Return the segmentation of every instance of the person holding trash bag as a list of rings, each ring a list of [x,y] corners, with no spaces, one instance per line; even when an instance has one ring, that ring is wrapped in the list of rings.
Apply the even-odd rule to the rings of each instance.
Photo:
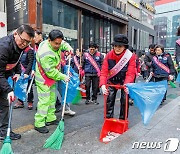
[[[2,140],[5,138],[8,125],[8,121],[9,103],[11,98],[14,101],[15,98],[13,89],[10,86],[7,81],[8,77],[13,76],[13,77],[16,81],[19,79],[21,71],[20,60],[21,57],[24,49],[30,44],[34,36],[34,32],[33,28],[28,25],[23,24],[18,28],[14,31],[12,35],[6,36],[0,39],[0,90],[0,140]],[[11,131],[10,136],[11,140],[16,140],[21,138],[21,134],[15,134],[15,133]]]
[[[114,38],[114,42],[112,42],[113,48],[105,57],[102,67],[100,79],[100,86],[104,95],[108,95],[107,100],[107,108],[106,106],[107,111],[106,118],[113,118],[114,112],[115,99],[116,97],[117,89],[109,86],[107,90],[106,84],[112,84],[116,85],[117,84],[124,85],[128,83],[133,83],[136,73],[135,69],[136,65],[136,57],[132,52],[128,50],[128,39],[125,35],[121,34],[117,34]],[[125,119],[125,101],[126,103],[125,90],[127,94],[128,92],[129,91],[125,88],[126,89],[121,89],[121,97],[120,101],[121,103],[120,114],[119,119]]]
[[[152,65],[151,63],[150,73],[153,74],[154,80],[156,82],[166,80],[170,80],[170,81],[174,79],[174,76],[176,72],[174,66],[171,56],[169,53],[165,53],[164,51],[164,47],[161,45],[156,45],[154,49],[156,54],[152,59]],[[166,99],[166,93],[168,92],[166,92],[161,104],[162,106],[162,104]]]
[[[21,64],[21,69],[24,76],[24,79],[29,78],[29,76],[31,76],[32,69],[34,58],[34,49],[29,46],[23,51],[23,56],[22,54],[20,62]],[[31,85],[30,86],[31,80],[29,80],[28,83],[28,87],[31,86],[30,89],[30,91],[27,97],[28,107],[29,110],[32,110],[33,108],[33,100],[34,96],[33,93],[33,89]],[[24,102],[20,99],[18,99],[18,100],[14,106],[14,109],[23,108],[24,106]]]
[[[35,115],[35,121],[34,125],[35,130],[36,130],[41,133],[48,133],[49,131],[46,126],[53,125],[57,125],[59,122],[56,117],[55,113],[56,91],[56,81],[60,80],[64,80],[65,82],[69,82],[69,77],[68,77],[60,72],[61,64],[61,56],[60,58],[61,52],[60,47],[64,37],[63,38],[63,33],[59,30],[53,30],[49,33],[49,37],[48,40],[43,41],[39,46],[38,51],[36,54],[36,69],[35,80],[37,88],[38,97],[37,112]]]

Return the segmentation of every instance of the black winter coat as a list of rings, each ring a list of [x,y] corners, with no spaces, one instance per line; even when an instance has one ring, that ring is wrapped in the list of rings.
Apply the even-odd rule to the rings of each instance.
[[[18,61],[22,51],[22,49],[19,49],[15,42],[13,34],[8,36],[4,37],[0,39],[0,94],[1,92],[6,93],[8,93],[12,91],[12,89],[8,83],[7,78],[8,80],[8,77],[13,75],[15,72],[15,74],[19,74],[21,73],[21,69],[20,62],[11,70],[7,71],[6,69],[6,65],[9,64],[13,64],[17,62]]]

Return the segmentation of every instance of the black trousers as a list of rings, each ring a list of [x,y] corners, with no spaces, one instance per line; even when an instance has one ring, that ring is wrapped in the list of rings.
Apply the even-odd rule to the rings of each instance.
[[[156,82],[166,80],[167,82],[168,78],[169,77],[158,77],[160,78],[154,77],[154,82]],[[163,100],[166,100],[167,90],[166,91],[166,92],[164,96]]]
[[[9,104],[7,98],[7,93],[2,93],[0,90],[0,131],[3,131],[7,129],[8,125],[8,120],[9,114],[8,116],[9,110]]]
[[[92,89],[93,95],[92,96],[92,100],[97,100],[97,96],[99,85],[99,77],[97,76],[85,76],[85,81],[86,95],[86,99],[89,100],[90,100],[91,85],[92,83]]]
[[[113,118],[114,114],[114,108],[115,102],[117,91],[117,89],[113,87],[108,87],[109,93],[109,94],[107,98],[107,102],[106,111],[107,109],[106,116],[108,118]],[[125,119],[125,111],[126,113],[125,108],[126,96],[124,91],[122,88],[121,92],[121,96],[120,103],[121,103],[120,112],[119,119]],[[129,102],[128,104],[127,111],[127,118],[128,116],[129,106]]]

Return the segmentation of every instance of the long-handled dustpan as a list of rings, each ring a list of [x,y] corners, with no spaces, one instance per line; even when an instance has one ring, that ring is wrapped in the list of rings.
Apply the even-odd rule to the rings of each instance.
[[[104,123],[100,134],[100,138],[99,140],[104,143],[107,143],[119,136],[119,135],[124,133],[124,132],[128,130],[128,123],[129,123],[127,119],[128,101],[128,94],[126,94],[125,112],[125,118],[124,120],[120,119],[112,118],[106,118],[106,114],[107,110],[106,112],[107,101],[107,97],[108,96],[104,95]],[[124,86],[116,85],[107,85],[113,87],[114,87],[118,89],[124,89]]]
[[[62,112],[62,116],[60,121],[56,129],[52,135],[47,139],[43,147],[46,148],[48,148],[58,150],[61,148],[64,137],[64,117],[65,107],[67,95],[68,89],[68,83],[70,82],[66,82],[66,86],[64,100],[63,108]],[[69,78],[70,67],[70,64],[71,58],[69,58],[69,59],[68,69],[67,74]]]

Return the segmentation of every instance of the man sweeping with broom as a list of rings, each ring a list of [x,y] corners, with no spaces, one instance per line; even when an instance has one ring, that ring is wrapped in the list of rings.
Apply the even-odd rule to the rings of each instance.
[[[17,81],[20,75],[21,71],[21,69],[19,61],[23,51],[31,42],[34,36],[34,30],[28,25],[22,25],[11,35],[7,36],[0,39],[0,91],[0,140],[4,140],[5,139],[1,152],[2,153],[5,151],[9,153],[10,153],[10,149],[5,146],[9,144],[11,140],[16,140],[21,138],[21,134],[15,134],[14,132],[10,131],[10,123],[8,127],[8,122],[9,102],[13,102],[15,98],[13,89],[9,85],[7,80],[9,76],[13,76],[13,78]],[[8,133],[7,135],[7,131],[8,129]],[[11,119],[10,116],[9,119]]]
[[[60,80],[64,80],[65,82],[69,82],[69,77],[64,74],[63,75],[60,71],[61,65],[61,48],[60,48],[62,41],[64,37],[62,32],[58,30],[52,30],[49,34],[49,38],[41,43],[36,54],[36,68],[35,81],[37,86],[38,100],[39,100],[37,106],[37,112],[35,115],[35,130],[36,130],[41,133],[48,133],[49,131],[47,127],[45,126],[54,125],[58,125],[59,121],[57,119],[55,114],[56,90],[56,81]]]

